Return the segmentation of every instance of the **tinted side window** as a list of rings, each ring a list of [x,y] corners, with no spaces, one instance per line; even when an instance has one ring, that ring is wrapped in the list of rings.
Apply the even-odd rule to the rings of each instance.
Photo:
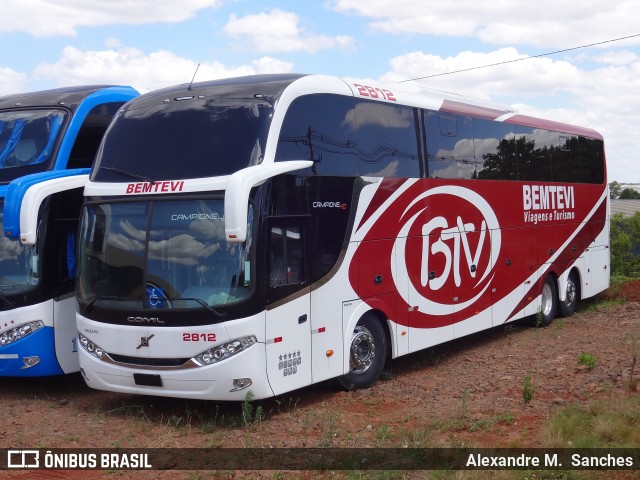
[[[298,226],[274,227],[271,230],[271,241],[269,286],[274,287],[284,285],[297,284],[303,282],[305,278],[303,254],[302,229]]]
[[[358,130],[357,138],[360,163],[360,174],[366,176],[399,177],[421,177],[420,159],[418,152],[418,142],[419,134],[414,117],[414,112],[412,108],[370,101],[361,101],[356,104],[356,119]]]
[[[580,178],[582,182],[600,184],[604,183],[604,146],[601,140],[579,137]]]
[[[514,180],[518,179],[518,163],[516,155],[516,148],[515,125],[474,118],[473,126],[475,141],[475,154],[477,165],[477,179]]]
[[[551,132],[551,138],[554,145],[552,152],[553,181],[560,182],[580,182],[580,169],[578,151],[578,136],[560,133]]]
[[[293,101],[286,114],[281,130],[275,157],[275,161],[301,160],[314,160],[314,165],[309,172],[321,175],[337,175],[354,176],[359,174],[357,157],[354,98],[349,97],[324,94],[315,94],[301,97]]]
[[[437,113],[429,111],[426,115],[428,171],[430,178],[464,178],[469,179],[477,177],[474,154],[474,146],[472,124],[471,118],[459,115]]]
[[[95,106],[88,114],[77,136],[67,164],[67,168],[91,168],[97,151],[103,136],[106,130],[118,109],[122,106],[124,102],[113,102]]]
[[[542,129],[523,126],[517,126],[516,143],[516,148],[518,160],[519,176],[519,180],[530,181],[552,181],[551,160],[551,155],[552,145],[549,131]]]

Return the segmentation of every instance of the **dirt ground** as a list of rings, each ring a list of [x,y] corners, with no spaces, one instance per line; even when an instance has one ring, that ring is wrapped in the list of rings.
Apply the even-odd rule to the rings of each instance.
[[[1,422],[0,448],[115,448],[270,447],[535,447],[543,446],[542,424],[567,403],[585,404],[593,400],[639,394],[629,391],[634,342],[640,335],[640,282],[626,284],[620,293],[628,299],[624,304],[588,308],[585,304],[569,319],[557,319],[547,328],[516,325],[500,327],[394,360],[379,382],[368,390],[345,392],[329,381],[272,399],[253,403],[254,410],[250,425],[243,421],[242,403],[193,401],[128,395],[90,390],[79,375],[41,379],[0,379]],[[83,478],[88,479],[189,479],[250,477],[281,478],[276,472],[241,473],[132,471],[46,471],[0,472],[0,478],[15,479]],[[593,370],[577,363],[582,351],[594,355],[598,362]],[[531,402],[523,402],[523,384],[529,375],[535,393]]]

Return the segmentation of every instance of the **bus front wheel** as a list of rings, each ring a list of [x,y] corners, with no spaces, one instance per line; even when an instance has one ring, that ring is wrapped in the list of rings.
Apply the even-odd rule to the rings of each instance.
[[[360,320],[352,333],[349,351],[349,363],[350,369],[348,373],[338,378],[339,383],[348,390],[368,388],[380,377],[386,361],[387,349],[385,332],[381,323],[373,314],[366,314]]]

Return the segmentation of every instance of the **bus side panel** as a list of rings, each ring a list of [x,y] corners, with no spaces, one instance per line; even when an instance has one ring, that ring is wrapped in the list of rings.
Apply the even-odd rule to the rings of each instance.
[[[341,301],[343,297],[336,295],[336,291],[344,292],[344,296],[348,296],[348,292],[353,293],[350,286],[336,275],[331,281],[311,292],[311,329],[312,383],[343,375],[343,357],[345,353],[342,346],[343,341],[342,306]]]
[[[274,395],[278,395],[311,384],[312,372],[311,346],[310,297],[308,289],[304,289],[300,296],[266,312],[266,363],[268,380]]]
[[[64,373],[71,373],[79,371],[77,340],[77,333],[75,317],[76,313],[76,303],[75,296],[71,296],[58,300],[53,300],[54,323],[55,337],[55,351],[56,357]]]
[[[410,327],[409,352],[535,313],[540,302],[541,282],[550,274],[566,280],[568,270],[593,242],[607,245],[608,231],[606,227],[606,193],[600,185],[579,184],[568,186],[546,184],[542,182],[457,182],[449,180],[413,180],[391,179],[367,186],[360,200],[367,208],[359,206],[355,234],[359,242],[350,274],[351,284],[361,299],[374,294],[379,286],[371,285],[371,276],[387,278],[390,255],[394,258],[393,286],[398,296],[397,308],[409,312],[399,316],[395,320]],[[586,259],[586,268],[598,272],[604,272],[608,267],[607,255],[595,253]],[[607,285],[607,273],[599,273],[593,290],[600,290]],[[394,248],[386,248],[388,238],[395,239]],[[505,198],[517,199],[508,203]]]
[[[607,246],[596,246],[588,249],[586,256],[591,267],[588,271],[585,280],[589,284],[583,285],[582,298],[589,298],[608,288],[610,284],[610,277],[609,273],[610,265],[610,248]]]

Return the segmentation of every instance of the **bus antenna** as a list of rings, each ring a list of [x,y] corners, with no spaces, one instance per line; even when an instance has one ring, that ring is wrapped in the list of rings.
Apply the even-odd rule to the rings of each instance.
[[[198,63],[198,64],[195,71],[191,81],[188,87],[188,91],[191,91],[193,82],[197,73],[198,70],[200,66],[200,63]]]

